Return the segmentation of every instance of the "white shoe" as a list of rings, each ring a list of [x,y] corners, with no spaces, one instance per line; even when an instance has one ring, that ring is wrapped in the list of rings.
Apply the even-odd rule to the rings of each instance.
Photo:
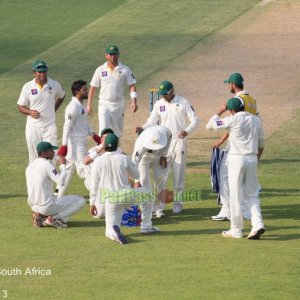
[[[238,235],[233,235],[229,229],[228,231],[224,231],[222,232],[222,236],[226,238],[241,238],[244,236],[240,235],[242,236]]]
[[[151,227],[145,229],[141,229],[140,232],[143,234],[152,234],[160,232],[159,228],[157,227],[151,226]]]
[[[231,219],[229,217],[220,215],[216,215],[211,217],[213,221],[228,221]]]
[[[173,213],[181,213],[183,209],[183,205],[180,203],[173,203]]]
[[[264,228],[260,228],[259,230],[251,232],[249,234],[247,237],[247,239],[259,240],[260,239],[260,235],[262,235],[265,231],[265,229]]]
[[[156,217],[159,218],[165,218],[165,215],[163,211],[156,211],[155,214]]]

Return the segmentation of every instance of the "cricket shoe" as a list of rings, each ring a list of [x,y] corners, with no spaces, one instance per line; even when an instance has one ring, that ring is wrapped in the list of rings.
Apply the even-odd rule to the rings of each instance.
[[[115,234],[114,239],[116,241],[120,243],[121,244],[127,244],[128,242],[126,237],[122,234],[119,226],[117,225],[113,225],[113,229]]]
[[[54,227],[58,229],[62,228],[66,228],[68,227],[66,223],[62,222],[60,219],[56,219],[51,216],[49,216],[45,221],[44,223],[46,227],[47,226]]]
[[[224,231],[222,232],[222,236],[226,238],[241,238],[243,237],[242,233],[241,235],[233,235],[229,229],[228,231]]]
[[[45,216],[37,212],[32,212],[32,223],[34,227],[44,227],[44,222],[47,218],[47,216]]]
[[[180,203],[173,203],[173,213],[177,213],[175,214],[181,213],[183,209],[183,205]]]
[[[163,211],[157,211],[153,214],[158,218],[165,218],[165,215]]]
[[[224,216],[220,215],[216,215],[211,217],[213,221],[229,221],[230,219],[231,218]]]
[[[160,231],[158,227],[150,226],[152,227],[144,228],[146,229],[141,229],[140,233],[141,232],[143,234],[152,234],[159,233]]]
[[[261,235],[265,232],[265,229],[264,228],[260,228],[259,230],[251,232],[249,234],[247,237],[247,239],[255,240],[259,240]]]

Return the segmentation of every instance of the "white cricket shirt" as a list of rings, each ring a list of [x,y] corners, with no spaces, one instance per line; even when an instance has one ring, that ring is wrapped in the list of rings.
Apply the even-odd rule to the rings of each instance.
[[[124,87],[126,82],[128,86],[136,83],[135,77],[129,67],[126,66],[119,62],[117,66],[112,70],[108,66],[107,62],[97,68],[94,74],[90,83],[91,86],[99,88],[100,86],[99,101],[99,105],[107,105],[108,110],[114,111],[120,108],[125,106],[124,95]]]
[[[90,127],[88,123],[88,118],[86,108],[82,104],[76,97],[72,97],[72,99],[65,109],[65,120],[63,128],[63,132],[62,145],[68,145],[68,139],[74,137],[80,137],[84,138],[88,136],[93,134],[93,130]]]
[[[26,83],[23,87],[17,103],[19,105],[25,106],[32,110],[36,110],[40,112],[40,118],[36,119],[29,115],[27,115],[27,121],[37,126],[42,127],[46,126],[55,122],[56,119],[55,114],[55,106],[56,100],[65,96],[65,92],[60,84],[56,81],[48,77],[47,82],[40,90],[40,88],[34,79]]]
[[[186,131],[188,133],[192,132],[197,126],[199,122],[199,118],[196,113],[194,109],[188,100],[180,96],[176,95],[175,96],[170,103],[163,98],[157,101],[154,106],[150,116],[147,121],[142,127],[145,129],[150,127],[156,125],[158,121],[160,125],[164,126],[170,129],[172,135],[172,139],[178,138],[178,134],[182,131]],[[189,123],[187,127],[186,120],[188,119],[190,123]]]
[[[53,182],[59,185],[64,185],[66,176],[65,166],[63,163],[60,167],[60,172],[57,171],[52,162],[44,158],[38,158],[29,164],[26,170],[26,179],[28,195],[28,202],[29,206],[37,205],[42,206],[48,206],[57,200],[53,194]]]
[[[229,154],[233,155],[237,155],[258,154],[258,148],[264,148],[264,132],[259,118],[250,113],[242,111],[228,117],[221,119],[218,115],[214,115],[208,122],[206,126],[207,129],[212,129],[216,130],[223,129],[228,129],[229,133],[230,143],[230,147]]]

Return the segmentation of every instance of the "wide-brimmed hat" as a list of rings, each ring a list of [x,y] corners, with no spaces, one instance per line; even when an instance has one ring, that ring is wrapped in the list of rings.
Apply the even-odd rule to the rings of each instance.
[[[146,129],[140,134],[139,139],[141,144],[146,148],[150,150],[158,150],[164,148],[167,144],[168,138],[166,133],[163,129],[162,131],[162,126],[157,125]]]

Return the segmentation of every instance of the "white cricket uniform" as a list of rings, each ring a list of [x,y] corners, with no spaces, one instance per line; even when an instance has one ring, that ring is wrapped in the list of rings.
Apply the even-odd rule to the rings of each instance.
[[[91,181],[92,175],[92,170],[93,162],[97,157],[101,156],[104,152],[97,153],[96,148],[98,146],[95,146],[90,149],[86,155],[90,157],[92,161],[89,165],[84,165],[85,175],[84,179],[84,183],[89,192],[90,190]],[[98,193],[98,194],[95,201],[95,205],[97,209],[97,217],[104,217],[105,215],[105,206],[101,199],[100,200],[101,193],[99,188]],[[117,148],[116,152],[121,154],[123,152],[121,148]]]
[[[140,173],[139,181],[141,186],[151,191],[152,187],[150,179],[150,169],[152,168],[153,172],[154,182],[154,188],[159,192],[164,189],[164,185],[165,183],[163,179],[166,176],[167,168],[163,169],[160,165],[160,157],[167,157],[167,155],[171,140],[171,134],[170,130],[166,127],[160,125],[161,131],[165,132],[165,133],[168,138],[168,143],[164,148],[157,150],[151,150],[144,147],[142,143],[141,139],[137,138],[132,156],[133,163],[137,165]],[[152,227],[152,220],[153,202],[149,202],[141,204],[141,230],[145,229],[145,230]]]
[[[46,141],[56,146],[57,144],[57,132],[55,112],[55,104],[57,99],[64,98],[65,92],[60,84],[56,81],[48,77],[47,82],[42,88],[38,85],[34,79],[26,83],[23,87],[17,103],[18,105],[25,106],[32,110],[36,110],[40,112],[40,117],[36,119],[29,115],[27,115],[26,129],[25,132],[29,155],[29,162],[31,162],[38,157],[36,147],[39,142]]]
[[[182,139],[178,138],[178,134],[182,131],[185,131],[189,134],[196,128],[199,123],[199,118],[188,100],[180,96],[176,95],[175,96],[170,103],[163,98],[157,101],[154,106],[150,116],[147,121],[142,127],[145,129],[155,125],[159,122],[159,124],[168,128],[169,128],[172,134],[172,138],[167,157],[168,164],[163,183],[166,187],[167,180],[171,168],[173,172],[173,191],[176,192],[176,201],[180,203],[181,196],[184,189],[187,152],[187,142],[186,138]],[[160,207],[156,209],[159,211],[163,210],[164,206],[162,203]],[[190,122],[187,127],[186,121],[188,119]]]
[[[124,87],[126,82],[128,86],[136,83],[135,77],[129,67],[126,66],[119,62],[117,66],[111,71],[106,61],[104,64],[97,68],[92,78],[90,85],[94,87],[99,88],[100,86],[99,101],[98,111],[99,125],[99,130],[100,134],[104,128],[110,128],[114,131],[116,135],[120,137],[123,131],[124,113],[125,108]]]
[[[66,157],[67,162],[66,165],[66,171],[67,175],[65,185],[57,187],[58,191],[58,197],[61,197],[65,192],[70,182],[72,175],[76,166],[77,175],[81,178],[85,178],[85,168],[83,163],[83,159],[86,154],[87,150],[87,137],[93,135],[93,131],[90,127],[88,123],[87,111],[83,104],[75,97],[72,97],[72,99],[65,109],[65,120],[63,130],[62,145],[68,145],[68,153]]]
[[[227,158],[230,147],[230,139],[229,139],[226,147],[226,151],[224,154],[220,167],[220,172],[219,193],[222,205],[222,207],[218,215],[224,217],[230,218],[230,197],[229,192],[228,173]],[[245,111],[253,114],[260,118],[260,114],[259,114],[256,101],[253,98],[248,91],[244,90],[236,93],[235,97],[239,97],[243,99],[245,106]],[[242,202],[241,205],[242,212],[245,219],[251,218],[247,203]],[[260,186],[258,184],[258,190],[260,190]]]
[[[52,216],[61,219],[66,222],[70,216],[74,214],[82,208],[85,203],[84,199],[80,196],[71,195],[58,198],[53,195],[53,181],[57,184],[63,185],[66,177],[65,165],[61,165],[58,172],[52,163],[52,162],[44,158],[37,158],[32,162],[30,163],[26,170],[26,177],[28,196],[28,204],[34,212],[37,212],[46,216]]]
[[[139,172],[137,167],[135,166],[127,155],[118,153],[116,150],[112,152],[106,152],[102,155],[97,157],[94,162],[92,168],[90,198],[90,204],[95,205],[96,200],[99,189],[106,189],[111,192],[122,190],[132,189],[128,181],[128,174],[135,179],[139,179]],[[123,213],[128,204],[110,202],[110,198],[106,198],[105,205],[106,238],[114,239],[114,234],[113,225],[121,226],[121,222]]]
[[[234,115],[220,120],[219,115],[214,115],[209,121],[206,126],[207,129],[226,129],[229,131],[230,143],[230,148],[228,156],[228,176],[230,196],[230,202],[231,226],[230,233],[235,237],[242,237],[243,223],[243,216],[240,203],[244,200],[248,205],[251,214],[252,232],[264,227],[262,219],[260,205],[258,189],[257,166],[257,160],[258,148],[264,148],[264,132],[259,118],[247,112],[239,112]]]

